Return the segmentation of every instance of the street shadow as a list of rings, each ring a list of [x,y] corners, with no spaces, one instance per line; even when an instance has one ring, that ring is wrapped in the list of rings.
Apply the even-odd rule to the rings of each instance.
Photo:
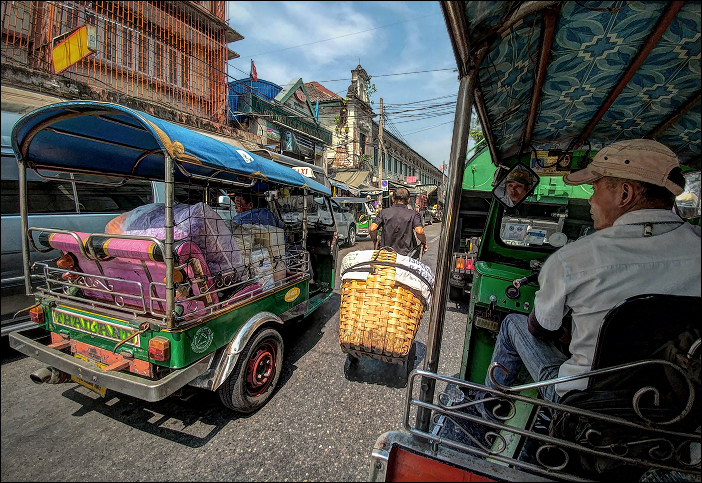
[[[415,340],[415,357],[411,364],[405,365],[389,363],[363,357],[357,359],[347,355],[344,367],[344,375],[347,380],[354,382],[361,382],[386,386],[392,388],[403,388],[407,386],[408,378],[409,373],[420,365],[424,358],[426,353],[426,345]]]
[[[161,401],[151,403],[126,395],[108,391],[105,399],[77,385],[61,393],[65,397],[81,405],[72,415],[76,417],[81,417],[91,412],[95,412],[135,429],[188,447],[197,448],[204,446],[231,421],[250,416],[236,413],[224,407],[221,403],[217,394],[213,392],[192,388],[187,399],[176,396],[172,396]]]
[[[322,338],[324,329],[339,311],[340,301],[340,295],[335,293],[308,317],[289,324],[280,331],[286,348],[281,376],[275,391],[276,392],[290,379],[297,368],[296,362],[314,348]]]
[[[469,305],[470,301],[468,299],[464,300],[447,302],[446,307],[446,312],[451,312],[465,314],[467,315],[469,311]]]

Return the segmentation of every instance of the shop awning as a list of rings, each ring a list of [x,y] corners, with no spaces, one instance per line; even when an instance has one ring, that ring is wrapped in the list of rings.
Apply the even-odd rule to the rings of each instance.
[[[419,193],[428,195],[434,192],[438,189],[438,185],[424,185],[420,186],[417,186],[410,190],[412,193],[419,194]]]
[[[348,191],[352,193],[353,194],[358,195],[360,194],[359,190],[355,188],[339,182],[335,180],[331,179],[330,180],[330,184],[334,187]]]
[[[348,171],[346,172],[340,172],[335,174],[334,178],[337,182],[358,190],[364,182],[370,173],[370,171]]]

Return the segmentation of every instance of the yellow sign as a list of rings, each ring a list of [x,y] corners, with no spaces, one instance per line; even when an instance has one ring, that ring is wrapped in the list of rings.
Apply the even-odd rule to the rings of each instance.
[[[52,49],[52,57],[55,73],[58,74],[79,61],[97,50],[97,42],[96,29],[94,26],[84,25],[72,33]]]
[[[68,327],[78,331],[102,337],[117,342],[121,341],[134,334],[138,330],[127,326],[108,322],[83,315],[74,314],[57,308],[52,311],[52,320],[55,325]],[[140,347],[140,339],[138,335],[125,343],[136,347]]]
[[[285,302],[292,302],[298,297],[300,293],[300,289],[297,287],[292,287],[286,294],[284,298]]]
[[[570,168],[571,156],[566,154],[565,156],[549,155],[549,151],[538,151],[532,152],[531,163],[531,169],[541,176],[562,176],[570,173]]]

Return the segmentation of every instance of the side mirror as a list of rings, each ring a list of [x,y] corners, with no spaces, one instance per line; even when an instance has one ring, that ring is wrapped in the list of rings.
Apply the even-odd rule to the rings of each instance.
[[[509,170],[506,176],[501,179],[492,191],[493,197],[506,208],[514,208],[521,204],[529,195],[533,193],[540,180],[539,176],[526,165],[518,164]]]
[[[233,203],[230,197],[226,195],[222,195],[218,197],[219,208],[222,209],[226,209],[231,210],[232,205]]]

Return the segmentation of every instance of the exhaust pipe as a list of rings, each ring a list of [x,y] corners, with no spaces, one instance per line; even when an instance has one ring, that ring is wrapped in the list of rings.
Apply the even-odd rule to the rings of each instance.
[[[34,383],[39,384],[45,383],[50,384],[59,384],[71,381],[71,376],[53,367],[49,367],[41,369],[30,375],[30,378]]]

